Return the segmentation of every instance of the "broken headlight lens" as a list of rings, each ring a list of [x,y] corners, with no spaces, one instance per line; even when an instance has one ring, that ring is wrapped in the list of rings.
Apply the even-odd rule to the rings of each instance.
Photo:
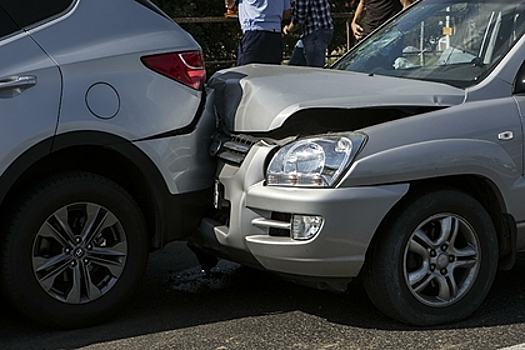
[[[320,137],[297,140],[284,146],[275,154],[270,162],[266,172],[266,183],[269,185],[288,186],[307,187],[329,187],[335,184],[349,166],[364,143],[366,139],[365,134],[355,133],[354,134]]]

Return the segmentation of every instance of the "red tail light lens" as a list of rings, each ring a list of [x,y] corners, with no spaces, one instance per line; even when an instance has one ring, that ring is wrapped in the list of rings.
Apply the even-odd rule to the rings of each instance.
[[[154,71],[183,84],[197,90],[202,90],[203,88],[206,77],[206,73],[204,65],[204,59],[201,51],[189,51],[185,52],[173,53],[146,56],[142,57],[141,60],[145,66]]]

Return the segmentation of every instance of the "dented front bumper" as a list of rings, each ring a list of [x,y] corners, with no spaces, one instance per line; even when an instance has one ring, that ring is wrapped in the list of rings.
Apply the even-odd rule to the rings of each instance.
[[[227,220],[223,221],[207,218],[201,223],[200,231],[192,240],[192,244],[212,254],[247,265],[261,268],[286,275],[328,278],[351,278],[357,276],[364,262],[367,249],[382,220],[391,208],[408,192],[409,184],[402,184],[362,187],[334,188],[300,188],[269,186],[264,185],[264,163],[273,146],[260,142],[252,147],[240,167],[224,164],[219,168],[215,203],[225,203]],[[290,229],[290,218],[294,215],[315,215],[323,218],[323,223],[318,233],[309,240],[295,240],[285,231]]]

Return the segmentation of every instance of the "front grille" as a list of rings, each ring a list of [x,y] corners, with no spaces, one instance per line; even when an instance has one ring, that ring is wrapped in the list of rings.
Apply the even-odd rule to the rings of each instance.
[[[230,164],[241,165],[250,149],[259,139],[248,135],[232,135],[230,140],[224,142],[216,156]]]

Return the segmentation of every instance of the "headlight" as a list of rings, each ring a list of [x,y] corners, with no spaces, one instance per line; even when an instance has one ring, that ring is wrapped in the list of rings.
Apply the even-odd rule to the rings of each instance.
[[[270,162],[266,172],[266,180],[268,185],[314,187],[318,186],[325,187],[332,186],[340,177],[349,166],[366,139],[364,134],[355,133],[355,134],[332,136],[298,140],[284,146],[275,154]]]

